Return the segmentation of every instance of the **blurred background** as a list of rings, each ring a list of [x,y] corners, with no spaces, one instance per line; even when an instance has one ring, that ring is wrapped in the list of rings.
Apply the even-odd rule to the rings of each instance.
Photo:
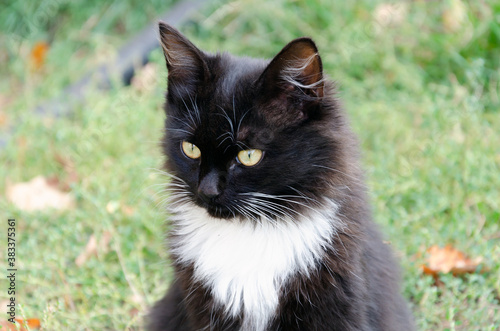
[[[476,1],[447,0],[435,1],[317,1],[213,0],[198,8],[178,27],[201,49],[268,58],[276,54],[290,39],[308,35],[317,42],[327,75],[338,83],[339,94],[351,119],[351,123],[360,140],[376,219],[402,264],[404,294],[412,306],[418,330],[500,330],[500,56],[500,2],[492,0]],[[149,63],[137,70],[129,85],[114,76],[102,90],[98,75],[91,75],[84,97],[76,103],[68,102],[67,88],[101,66],[118,61],[119,49],[127,45],[134,36],[181,2],[172,0],[125,0],[117,1],[19,0],[3,2],[0,7],[0,205],[2,219],[16,218],[18,318],[36,318],[44,330],[142,330],[142,314],[167,290],[171,275],[163,234],[167,228],[163,188],[168,179],[161,171],[163,159],[159,147],[164,116],[162,109],[167,73],[159,48],[148,55]],[[61,116],[36,109],[52,100],[68,105]],[[6,270],[6,243],[0,247],[0,269]],[[7,293],[0,291],[1,308],[6,307]],[[4,220],[0,226],[2,236],[8,230]],[[2,276],[0,289],[7,286],[6,278]],[[0,323],[8,318],[2,313]]]

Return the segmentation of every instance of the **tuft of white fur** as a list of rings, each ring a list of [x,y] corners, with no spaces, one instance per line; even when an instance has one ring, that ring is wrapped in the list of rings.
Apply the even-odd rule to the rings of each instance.
[[[319,55],[316,53],[304,59],[297,59],[289,61],[286,67],[282,69],[281,78],[291,84],[299,88],[306,89],[313,89],[320,86],[324,83],[324,79],[321,79],[315,82],[306,85],[299,82],[299,78],[307,78],[309,77],[304,77],[304,73],[307,68]]]
[[[279,222],[263,219],[257,224],[253,220],[241,219],[226,220],[211,217],[204,209],[190,202],[171,206],[174,233],[176,237],[170,248],[179,256],[181,263],[194,264],[194,278],[209,287],[217,303],[224,307],[226,314],[235,317],[244,315],[241,331],[256,331],[265,330],[278,306],[279,295],[286,281],[296,274],[309,275],[324,256],[326,248],[330,245],[331,239],[341,222],[334,216],[338,206],[333,202],[327,203],[316,211],[311,209],[307,214]]]

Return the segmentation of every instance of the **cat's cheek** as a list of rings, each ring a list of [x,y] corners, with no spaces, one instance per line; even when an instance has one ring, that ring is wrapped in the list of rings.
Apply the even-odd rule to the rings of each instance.
[[[228,172],[228,179],[231,179],[240,178],[243,176],[245,176],[245,172],[246,170],[244,166],[236,162],[235,162],[229,167]]]
[[[187,159],[187,157],[183,155],[177,155],[173,157],[170,156],[173,161],[171,164],[171,170],[172,170],[189,185],[191,189],[196,187],[198,182],[199,174],[199,162],[195,160]]]

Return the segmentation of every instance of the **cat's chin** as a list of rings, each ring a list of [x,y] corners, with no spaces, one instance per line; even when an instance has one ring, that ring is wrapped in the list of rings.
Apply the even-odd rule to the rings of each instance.
[[[226,219],[234,218],[235,215],[230,212],[229,210],[219,209],[206,209],[209,215],[215,218]]]
[[[233,213],[228,209],[222,206],[216,206],[210,205],[203,203],[198,203],[198,207],[199,206],[206,210],[206,211],[211,217],[223,219],[227,219],[234,218],[235,214]]]

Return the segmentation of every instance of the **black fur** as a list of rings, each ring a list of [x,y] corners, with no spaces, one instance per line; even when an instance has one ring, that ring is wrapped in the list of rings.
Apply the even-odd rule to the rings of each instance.
[[[206,54],[199,50],[172,27],[160,22],[160,34],[169,72],[166,112],[166,134],[163,146],[167,158],[165,168],[188,184],[188,191],[194,202],[225,223],[237,214],[235,197],[244,192],[260,192],[272,195],[304,195],[303,202],[331,199],[340,206],[337,213],[346,225],[332,241],[332,247],[326,248],[324,260],[317,262],[317,269],[310,276],[294,275],[282,289],[278,309],[267,330],[413,330],[411,315],[399,293],[398,270],[389,248],[384,244],[372,220],[358,159],[357,144],[330,83],[323,80],[321,59],[312,40],[303,38],[292,41],[271,61],[234,57],[227,54]],[[242,318],[228,318],[215,303],[208,287],[193,280],[193,266],[180,263],[178,255],[172,254],[176,277],[166,296],[155,305],[150,312],[148,329],[152,331],[183,330],[239,330]],[[253,167],[244,167],[237,162],[236,155],[244,146],[260,149],[265,153],[260,163]],[[183,139],[193,143],[203,151],[201,160],[188,159],[179,148]],[[299,204],[270,198],[270,202],[304,213],[307,208]],[[299,72],[293,72],[296,84],[284,77],[289,67],[301,62],[308,64]],[[230,137],[231,125],[240,127],[234,140]],[[210,194],[204,191],[217,192],[216,197]],[[318,206],[311,202],[309,208]]]

